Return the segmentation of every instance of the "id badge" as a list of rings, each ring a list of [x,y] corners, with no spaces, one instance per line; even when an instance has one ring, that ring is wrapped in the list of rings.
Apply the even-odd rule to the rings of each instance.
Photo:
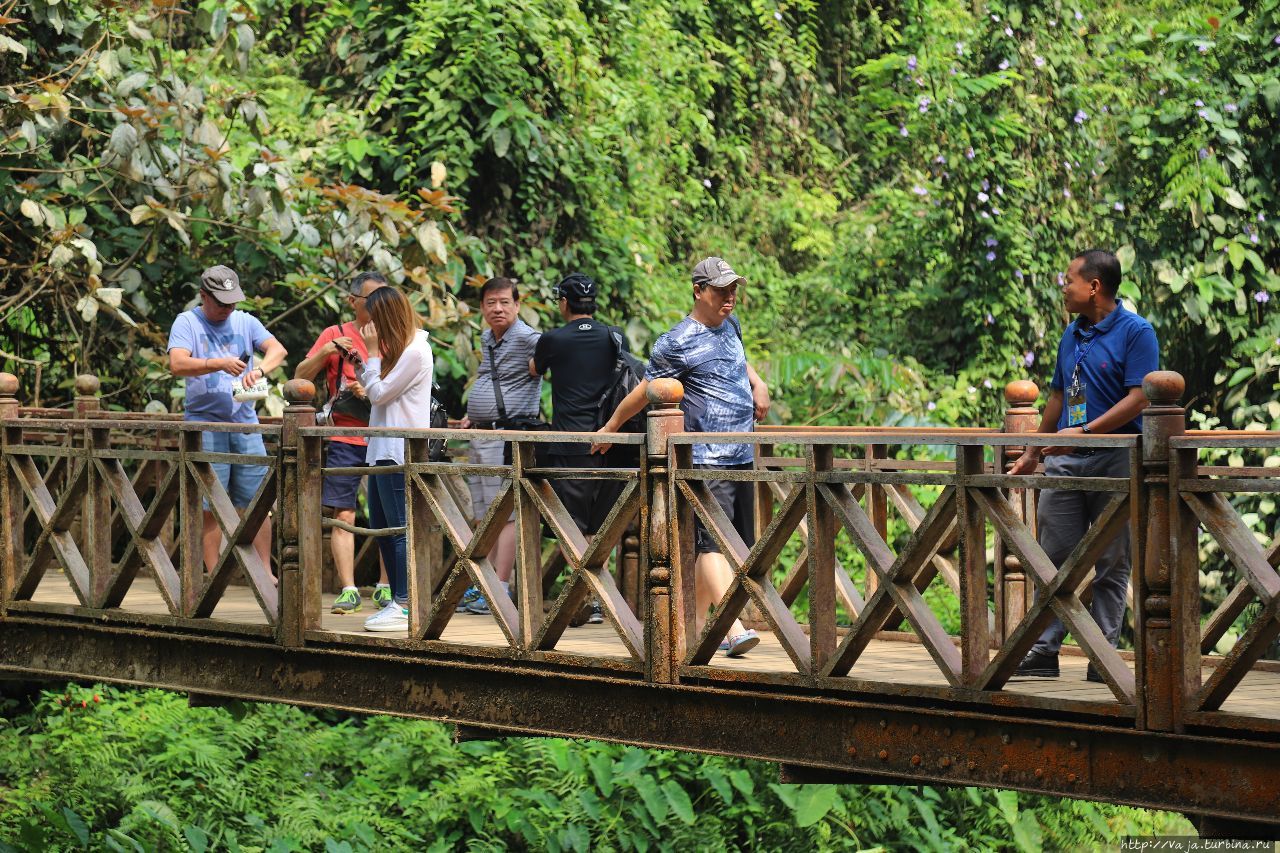
[[[1076,427],[1085,425],[1088,419],[1084,384],[1072,389],[1068,401],[1068,427]]]

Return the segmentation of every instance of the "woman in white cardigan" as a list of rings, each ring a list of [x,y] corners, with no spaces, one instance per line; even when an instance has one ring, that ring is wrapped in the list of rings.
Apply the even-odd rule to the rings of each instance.
[[[370,427],[419,428],[430,425],[433,358],[427,332],[421,329],[421,320],[405,296],[395,288],[388,286],[376,289],[366,297],[366,307],[372,321],[361,330],[370,356],[360,372],[360,379],[371,405]],[[407,534],[403,533],[377,539],[394,595],[391,602],[364,622],[368,631],[402,631],[408,628]],[[369,476],[369,506],[371,527],[406,527],[405,478],[401,472]],[[402,438],[370,437],[365,461],[372,467],[404,464],[404,442]]]

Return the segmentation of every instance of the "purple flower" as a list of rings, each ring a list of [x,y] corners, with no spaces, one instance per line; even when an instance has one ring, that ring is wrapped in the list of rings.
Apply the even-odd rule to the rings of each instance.
[[[978,212],[981,219],[990,219],[991,217],[990,213],[986,210],[982,210]]]
[[[998,195],[1003,196],[1004,192],[1001,185],[996,185],[995,190]]]
[[[1205,44],[1201,44],[1197,46],[1198,52],[1202,54],[1207,54],[1209,51],[1209,45]]]
[[[1035,354],[1029,350],[1024,353],[1024,362],[1027,367],[1031,367],[1035,361]]]
[[[909,137],[909,131],[905,125],[900,125],[899,131],[899,135],[903,137]]]
[[[985,256],[986,260],[989,262],[995,261],[997,257],[997,253],[994,251],[988,251]]]
[[[1209,115],[1205,109],[1201,109],[1196,112],[1200,118],[1207,120]]]
[[[976,156],[973,147],[968,147],[965,152],[965,155],[968,160],[973,160]]]
[[[981,182],[981,187],[984,192],[990,189],[990,184],[988,179],[984,178]]]
[[[1200,148],[1198,151],[1198,156],[1200,160],[1204,160],[1209,158],[1210,152],[1205,148]]]
[[[1228,103],[1224,105],[1223,110],[1226,112],[1233,113],[1238,110],[1238,105],[1234,103]]]
[[[949,74],[955,77],[958,73],[958,68],[953,64],[949,69]]]
[[[955,49],[958,56],[962,56],[964,52],[964,47],[965,47],[963,42],[959,41],[955,43]]]
[[[935,162],[939,164],[945,165],[947,161],[946,160],[945,156],[940,154],[935,158]]]
[[[783,14],[779,11],[775,11],[774,15],[775,19],[780,22],[783,20]]]
[[[971,395],[976,394],[977,388],[971,385],[967,389],[967,393]]]
[[[1051,19],[1047,22],[1050,28],[1055,28],[1057,25],[1057,20],[1055,19]]]
[[[987,325],[991,325],[995,323],[995,318],[989,311],[985,317],[985,322]]]
[[[932,102],[930,98],[926,96],[924,96],[919,99],[918,105],[918,109],[921,114],[927,113],[930,105]]]
[[[1005,59],[998,64],[999,70],[1007,70],[1010,66],[1009,60]]]
[[[1088,116],[1086,112],[1081,109],[1075,113],[1073,121],[1077,124],[1081,125],[1087,120]]]
[[[1204,105],[1203,101],[1199,99],[1197,99],[1193,102],[1196,107],[1203,107]]]
[[[1113,206],[1116,211],[1121,212],[1125,211],[1125,206],[1123,202],[1117,200]]]
[[[1163,87],[1158,90],[1158,95],[1162,96],[1166,94],[1167,89]]]
[[[1075,20],[1082,21],[1083,17],[1082,13],[1077,9],[1074,13]]]
[[[702,183],[703,183],[704,187],[709,188],[713,187],[712,186],[712,181],[709,179],[704,179]]]
[[[923,197],[928,195],[928,190],[918,185],[912,187],[912,192],[918,196]]]
[[[1278,35],[1273,39],[1273,44],[1278,45],[1280,45],[1280,35]]]
[[[990,237],[985,239],[985,247],[991,248],[999,245],[999,241],[995,238]]]
[[[982,192],[978,192],[977,197],[978,201],[982,203],[986,203],[989,199],[988,193]]]
[[[1034,63],[1037,68],[1042,68],[1045,64],[1045,59],[1040,56],[1034,56]]]
[[[1024,273],[1020,268],[1015,271],[1015,277],[1020,281],[1024,280]]]
[[[992,206],[991,211],[992,215],[997,216],[1001,215],[1001,211],[999,208]]]
[[[1012,29],[1006,25],[1004,32],[1007,37],[1013,37],[1014,34]]]
[[[927,404],[927,409],[930,411],[934,411],[936,408],[936,403],[930,400]]]
[[[1057,283],[1060,288],[1066,286],[1066,281],[1064,273],[1060,272],[1057,275]]]
[[[1071,163],[1067,161],[1063,161],[1064,168],[1068,171],[1072,171],[1073,167]]]
[[[910,71],[915,71],[917,67],[917,57],[914,55],[910,55],[907,60],[907,66]]]
[[[1068,188],[1063,188],[1063,194],[1064,198],[1068,198],[1068,199],[1072,198],[1072,194]]]
[[[1264,213],[1257,213],[1257,221],[1261,223],[1265,222],[1266,220]]]
[[[1110,112],[1109,111],[1109,106],[1107,105],[1102,105],[1100,108],[1101,112],[1105,114]]]
[[[1259,242],[1259,237],[1256,232],[1252,232],[1249,234],[1251,243],[1257,245]]]
[[[1253,299],[1259,304],[1263,304],[1269,302],[1270,298],[1269,292],[1265,291],[1260,291],[1255,293]]]
[[[914,77],[914,81],[918,87],[925,87],[925,82],[922,77]]]
[[[983,386],[988,389],[992,389],[994,387],[991,379],[988,378],[983,380]]]

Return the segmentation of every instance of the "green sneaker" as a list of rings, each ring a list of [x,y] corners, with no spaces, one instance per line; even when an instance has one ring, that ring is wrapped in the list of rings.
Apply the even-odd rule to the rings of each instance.
[[[335,600],[330,611],[334,614],[350,614],[359,611],[362,607],[362,602],[359,593],[354,589],[344,589]]]
[[[391,589],[387,586],[376,586],[372,595],[372,599],[375,605],[379,608],[385,608],[392,600],[392,594]]]

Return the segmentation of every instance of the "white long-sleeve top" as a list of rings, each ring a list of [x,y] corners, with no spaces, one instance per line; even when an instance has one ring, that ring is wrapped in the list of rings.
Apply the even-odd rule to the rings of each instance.
[[[430,426],[433,357],[427,331],[419,329],[394,366],[385,377],[381,377],[381,358],[369,358],[359,377],[371,404],[370,427],[425,428]],[[404,442],[402,438],[386,437],[370,437],[365,461],[372,466],[380,460],[391,460],[398,464],[404,464]]]

